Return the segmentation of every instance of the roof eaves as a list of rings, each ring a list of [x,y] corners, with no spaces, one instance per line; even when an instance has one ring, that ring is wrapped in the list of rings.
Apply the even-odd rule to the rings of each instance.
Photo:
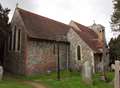
[[[24,28],[27,29],[27,28],[23,19],[19,10],[23,10],[20,8],[16,8],[16,9],[18,12],[21,19],[23,23]],[[30,35],[30,32],[29,34],[27,30],[24,30],[26,33],[28,37],[32,37],[32,35]]]

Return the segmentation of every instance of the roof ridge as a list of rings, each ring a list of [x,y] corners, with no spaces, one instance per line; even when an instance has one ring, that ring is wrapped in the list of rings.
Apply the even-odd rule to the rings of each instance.
[[[56,40],[57,42],[58,38],[61,42],[62,41],[66,42],[68,40],[62,36],[66,35],[71,27],[71,26],[68,25],[61,22],[56,21],[47,17],[42,16],[32,12],[28,11],[25,10],[20,8],[16,8],[16,9],[23,20],[24,23],[26,27],[26,29],[24,30],[28,31],[28,34],[30,38],[37,38],[47,40]],[[57,35],[59,36],[56,36]]]
[[[20,10],[24,11],[33,15],[39,16],[50,20],[64,25],[71,27],[72,26],[68,26],[70,25],[64,23],[50,18],[36,13],[32,12],[28,10],[27,10],[17,7],[18,11]]]
[[[90,28],[77,22],[73,21],[74,22],[78,25],[83,26],[81,27],[85,27],[85,31],[86,30],[93,33],[98,37],[97,33]],[[92,36],[94,36],[90,34],[92,33],[88,33]]]
[[[96,52],[100,52],[99,49],[102,48],[101,43],[102,42],[98,41],[98,35],[91,29],[90,28],[83,25],[74,21],[71,22],[73,22],[77,25],[75,26],[78,26],[79,30],[74,30],[84,41],[90,48]],[[82,31],[79,31],[80,30]],[[99,47],[98,48],[98,46],[99,46]]]
[[[72,22],[75,22],[77,24],[87,28],[88,29],[92,30],[94,32],[92,29],[86,26],[75,21]]]

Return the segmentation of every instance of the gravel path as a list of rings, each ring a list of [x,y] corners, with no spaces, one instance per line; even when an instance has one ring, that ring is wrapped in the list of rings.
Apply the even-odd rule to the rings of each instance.
[[[25,83],[32,86],[34,88],[47,88],[45,86],[37,82],[31,81],[24,81],[24,83]]]

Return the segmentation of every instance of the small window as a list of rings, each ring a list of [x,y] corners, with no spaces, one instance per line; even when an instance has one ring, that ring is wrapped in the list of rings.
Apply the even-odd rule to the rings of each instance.
[[[53,44],[53,54],[55,54],[55,53],[56,49],[55,51],[56,47],[55,42]]]
[[[77,56],[78,60],[81,60],[81,51],[80,46],[77,46]]]
[[[102,57],[100,57],[100,63],[102,61]]]
[[[21,32],[19,28],[18,33],[18,37],[17,48],[18,52],[20,49],[21,37]]]
[[[15,25],[14,32],[13,43],[13,50],[15,50],[16,46],[16,27]]]
[[[10,51],[12,48],[12,30],[10,33],[8,45]]]

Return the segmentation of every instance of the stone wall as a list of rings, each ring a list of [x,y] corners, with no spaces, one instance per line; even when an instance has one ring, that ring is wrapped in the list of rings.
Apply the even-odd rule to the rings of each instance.
[[[22,20],[19,14],[16,10],[12,19],[11,26],[13,32],[14,30],[15,25],[17,30],[21,30],[21,43],[20,50],[12,50],[14,49],[9,50],[9,47],[10,43],[9,41],[6,47],[7,47],[7,51],[5,55],[4,65],[4,69],[5,69],[10,72],[17,74],[26,74],[26,75],[30,74],[39,73],[43,73],[49,70],[56,70],[57,59],[58,57],[57,51],[57,47],[58,43],[56,42],[45,41],[37,40],[33,40],[29,39],[27,35],[26,34],[25,29],[26,29]],[[59,43],[60,50],[59,50],[61,66],[61,69],[65,69],[68,68],[68,57],[69,51],[68,49],[69,45],[70,44],[61,42],[62,43]],[[54,51],[54,46],[55,48],[55,54]]]
[[[17,30],[19,29],[21,31],[20,35],[21,33],[20,46],[20,50],[15,49],[14,51],[12,46],[11,50],[9,49],[10,45],[10,43],[9,38],[7,43],[9,44],[6,44],[7,49],[5,50],[7,50],[5,55],[4,64],[4,69],[10,72],[17,74],[25,74],[25,61],[26,55],[25,57],[26,49],[26,35],[24,30],[25,28],[24,27],[24,23],[22,23],[22,21],[21,17],[20,17],[18,12],[16,11],[18,10],[16,10],[12,19],[11,25],[12,31],[11,32],[15,31],[14,30],[15,25]],[[13,43],[13,40],[12,41]],[[16,43],[17,45],[17,42]]]
[[[69,47],[69,45],[65,43],[60,43],[48,41],[38,40],[32,40],[28,39],[27,46],[27,74],[34,74],[41,73],[45,73],[49,71],[53,71],[54,69],[54,72],[57,68],[56,67],[57,65],[58,55],[57,51],[58,49],[57,47],[59,43],[59,49],[60,63],[60,67],[61,69],[65,69],[67,68],[68,52],[67,47]]]
[[[13,50],[9,50],[9,47],[5,57],[4,65],[5,69],[9,71],[10,72],[17,74],[25,74],[25,51],[26,53],[25,48],[26,43],[25,45],[26,42],[25,39],[25,34],[21,32],[21,49],[19,51]]]
[[[83,65],[82,64],[87,60],[89,60],[94,68],[94,55],[92,49],[91,51],[91,47],[90,49],[89,46],[78,36],[80,35],[76,35],[78,34],[72,29],[68,32],[67,36],[68,40],[70,43],[70,66],[73,70],[77,69],[78,70],[82,67],[79,67]],[[77,57],[77,46],[80,45],[81,49],[81,60],[78,60]],[[93,70],[94,72],[94,69]]]

